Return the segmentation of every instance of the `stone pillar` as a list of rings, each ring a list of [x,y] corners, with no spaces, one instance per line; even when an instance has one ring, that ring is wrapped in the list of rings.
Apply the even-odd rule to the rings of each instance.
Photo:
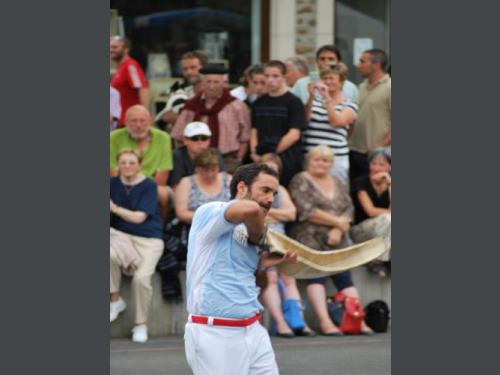
[[[308,63],[310,67],[314,66],[314,58],[316,47],[317,27],[317,0],[296,0],[296,24],[295,29],[296,33],[295,42],[295,51],[294,55],[304,58]]]
[[[270,31],[270,59],[278,59],[282,60],[295,55],[295,26],[296,22],[295,9],[295,0],[271,0]]]

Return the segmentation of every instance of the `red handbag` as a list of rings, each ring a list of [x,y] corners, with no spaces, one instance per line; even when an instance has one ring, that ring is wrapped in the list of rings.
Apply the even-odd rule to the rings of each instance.
[[[348,334],[360,334],[361,330],[361,325],[363,321],[366,314],[358,298],[348,297],[344,294],[340,292],[337,292],[334,297],[335,302],[341,303],[344,308],[344,312],[339,328],[343,333]]]

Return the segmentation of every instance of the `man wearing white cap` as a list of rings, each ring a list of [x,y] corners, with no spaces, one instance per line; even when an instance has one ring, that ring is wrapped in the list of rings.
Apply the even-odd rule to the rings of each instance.
[[[169,186],[174,187],[178,184],[181,178],[192,175],[195,171],[194,168],[193,159],[202,151],[210,147],[210,142],[212,134],[207,124],[202,122],[190,122],[185,128],[183,134],[183,146],[175,150],[173,156],[174,164],[174,168],[169,177],[168,184]],[[221,157],[220,156],[219,167],[221,171],[225,171],[226,169]]]

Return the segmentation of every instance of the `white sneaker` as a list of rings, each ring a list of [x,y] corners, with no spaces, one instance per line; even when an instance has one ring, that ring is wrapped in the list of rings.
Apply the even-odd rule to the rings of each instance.
[[[132,330],[133,335],[132,337],[132,341],[136,343],[145,343],[148,339],[147,327],[146,324],[136,325]]]
[[[126,309],[126,304],[121,297],[120,297],[118,301],[110,303],[110,323],[117,319],[118,315]]]

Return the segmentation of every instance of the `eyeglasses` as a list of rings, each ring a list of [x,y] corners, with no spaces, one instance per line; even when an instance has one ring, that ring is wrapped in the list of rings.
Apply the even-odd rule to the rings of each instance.
[[[190,140],[195,142],[202,141],[206,141],[210,139],[211,138],[207,136],[203,136],[199,135],[201,136],[194,136],[189,138]]]

